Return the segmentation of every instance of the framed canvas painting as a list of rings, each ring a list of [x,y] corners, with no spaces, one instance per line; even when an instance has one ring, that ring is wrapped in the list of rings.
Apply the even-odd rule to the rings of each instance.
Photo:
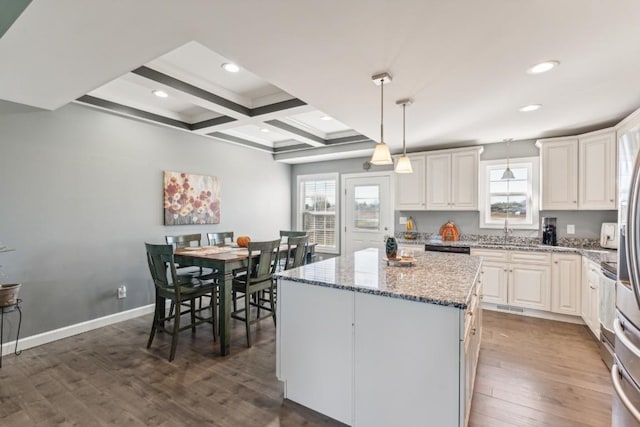
[[[217,177],[192,174],[181,172],[164,171],[164,225],[216,224],[220,223],[220,184]]]

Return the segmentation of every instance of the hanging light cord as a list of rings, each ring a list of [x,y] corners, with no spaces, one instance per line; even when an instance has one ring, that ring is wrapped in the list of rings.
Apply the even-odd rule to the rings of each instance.
[[[405,123],[406,107],[406,103],[404,103],[403,106],[403,156],[406,156],[406,150],[405,131]]]
[[[383,103],[383,91],[384,81],[384,77],[380,79],[381,93],[381,123],[380,127],[381,133],[380,143],[384,143],[383,134],[383,110],[384,112]]]

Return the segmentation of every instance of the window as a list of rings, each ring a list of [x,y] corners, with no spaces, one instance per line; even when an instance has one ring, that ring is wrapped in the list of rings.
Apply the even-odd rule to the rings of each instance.
[[[506,159],[490,161],[484,161],[480,163],[480,196],[481,200],[480,219],[480,228],[503,228],[506,220],[509,228],[518,229],[539,229],[538,218],[538,158],[518,158],[510,161],[509,166],[514,175],[514,179],[503,181],[502,176],[507,166]]]
[[[337,190],[338,174],[323,174],[321,175],[307,175],[298,177],[298,228],[307,232],[309,236],[309,242],[317,244],[316,250],[320,252],[339,253],[337,238],[338,222],[337,214],[339,211],[337,207]]]

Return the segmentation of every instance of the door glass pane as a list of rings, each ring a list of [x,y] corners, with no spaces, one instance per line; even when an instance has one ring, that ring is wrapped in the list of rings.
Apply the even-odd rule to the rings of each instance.
[[[354,227],[360,229],[379,230],[380,226],[380,190],[379,185],[356,185],[354,188]]]

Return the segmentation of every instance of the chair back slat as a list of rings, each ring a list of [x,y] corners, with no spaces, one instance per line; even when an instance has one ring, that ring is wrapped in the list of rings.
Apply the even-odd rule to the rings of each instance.
[[[173,248],[170,244],[164,245],[160,245],[145,243],[148,264],[152,278],[156,287],[164,290],[171,289],[175,291],[178,296],[180,292],[180,286],[173,286],[174,283],[178,283],[176,269],[173,256]],[[169,276],[166,272],[169,271]]]
[[[280,236],[282,241],[284,242],[287,240],[284,238],[295,237],[299,237],[307,235],[306,231],[286,230],[281,230],[280,232]]]
[[[207,233],[207,236],[209,245],[221,246],[225,245],[227,238],[233,243],[234,237],[234,232],[217,232],[213,233]]]
[[[248,267],[248,271],[252,272],[250,282],[258,282],[270,279],[275,272],[277,265],[280,241],[279,238],[278,240],[259,242],[249,242],[248,247],[249,254],[255,255],[257,251],[259,254],[257,257],[253,256],[249,256]]]
[[[287,241],[287,245],[288,245],[286,262],[284,266],[285,270],[298,267],[304,264],[306,257],[308,249],[308,242],[309,236],[307,235],[296,237],[289,237]]]
[[[172,245],[176,249],[192,246],[201,246],[201,234],[187,234],[189,235],[165,236],[167,245]]]

